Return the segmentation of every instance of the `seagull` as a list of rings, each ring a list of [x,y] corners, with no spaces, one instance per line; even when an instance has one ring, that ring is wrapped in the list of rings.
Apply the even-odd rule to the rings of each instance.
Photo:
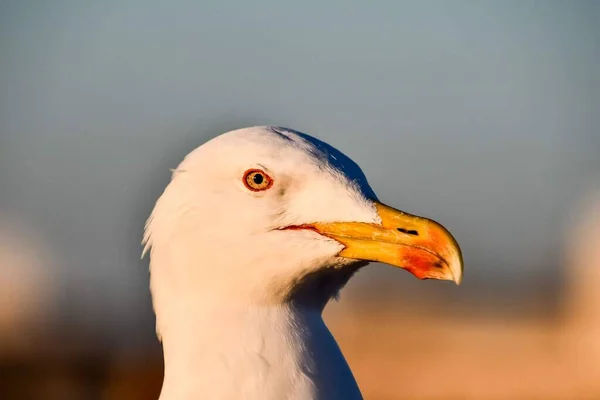
[[[381,262],[404,269],[421,279],[451,280],[460,285],[463,272],[461,251],[453,236],[438,222],[399,211],[380,202],[357,164],[333,147],[307,134],[281,127],[260,126],[235,130],[215,137],[189,153],[173,172],[169,183],[159,198],[146,224],[143,241],[144,253],[150,253],[150,287],[156,319],[156,330],[163,347],[164,378],[159,400],[204,399],[362,399],[361,392],[339,347],[323,320],[322,313],[327,303],[334,298],[355,273],[370,262]]]

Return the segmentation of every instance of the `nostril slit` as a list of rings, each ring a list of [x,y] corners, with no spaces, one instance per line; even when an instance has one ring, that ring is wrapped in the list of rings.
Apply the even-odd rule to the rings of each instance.
[[[416,236],[420,235],[418,233],[418,231],[414,230],[409,230],[402,228],[397,228],[398,231],[407,234]]]

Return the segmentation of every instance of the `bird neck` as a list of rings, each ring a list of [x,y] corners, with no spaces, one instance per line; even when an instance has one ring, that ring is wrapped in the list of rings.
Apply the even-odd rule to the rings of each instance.
[[[162,335],[165,364],[165,376],[160,400],[196,398],[234,398],[259,399],[304,398],[351,399],[360,398],[360,393],[352,374],[336,342],[326,326],[318,309],[299,307],[287,303],[273,306],[242,307],[237,305],[228,307],[222,304],[218,307],[190,304],[188,309],[170,310],[168,319],[163,320]]]

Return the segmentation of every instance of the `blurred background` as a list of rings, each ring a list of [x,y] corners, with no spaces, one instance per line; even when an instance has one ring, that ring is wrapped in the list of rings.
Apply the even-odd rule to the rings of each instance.
[[[143,225],[171,172],[187,152],[222,132],[251,125],[276,124],[304,131],[332,144],[359,163],[381,199],[408,212],[429,216],[448,226],[462,246],[466,271],[463,286],[431,281],[419,282],[407,273],[377,264],[363,270],[326,311],[326,319],[340,344],[367,399],[600,399],[600,3],[596,1],[387,1],[375,2],[185,1],[110,0],[99,2],[74,0],[36,1],[0,0],[0,399],[150,399],[158,397],[162,376],[162,351],[156,338],[148,284],[147,259],[140,260]]]

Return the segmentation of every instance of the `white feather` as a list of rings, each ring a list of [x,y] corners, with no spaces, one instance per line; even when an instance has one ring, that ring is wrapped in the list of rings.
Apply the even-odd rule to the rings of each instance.
[[[360,399],[360,392],[348,366],[321,316],[324,306],[341,288],[360,265],[335,256],[342,249],[339,243],[309,231],[280,230],[285,227],[320,221],[380,222],[371,200],[374,195],[356,164],[338,151],[311,137],[281,128],[255,127],[230,132],[213,139],[190,153],[176,170],[147,223],[144,238],[145,251],[149,250],[151,259],[151,288],[157,320],[157,331],[163,342],[166,373],[160,400],[204,399]],[[264,169],[274,180],[273,188],[262,192],[251,192],[242,183],[243,172],[252,168]]]

